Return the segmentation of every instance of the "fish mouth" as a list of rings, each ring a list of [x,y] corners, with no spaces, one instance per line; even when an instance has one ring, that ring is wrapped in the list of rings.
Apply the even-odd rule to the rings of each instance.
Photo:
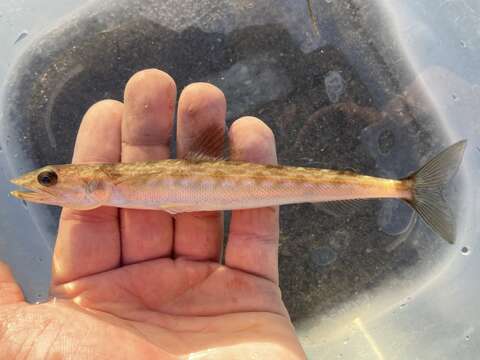
[[[14,190],[10,192],[10,195],[18,199],[38,203],[51,203],[53,199],[53,196],[44,190],[41,190],[28,185],[22,177],[10,180],[10,182],[16,185],[25,189],[25,191]]]
[[[21,200],[30,201],[28,202],[44,203],[49,202],[50,199],[51,201],[51,197],[47,194],[31,191],[20,191],[14,190],[16,191],[11,191],[10,194],[11,195]]]

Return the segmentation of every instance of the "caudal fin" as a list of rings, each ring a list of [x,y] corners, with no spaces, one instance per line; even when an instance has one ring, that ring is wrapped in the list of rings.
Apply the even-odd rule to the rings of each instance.
[[[450,243],[455,243],[456,229],[455,219],[447,203],[442,195],[442,189],[456,173],[462,160],[467,141],[463,140],[447,148],[428,162],[421,168],[406,179],[413,181],[413,198],[408,201],[410,204],[428,225],[443,238]]]

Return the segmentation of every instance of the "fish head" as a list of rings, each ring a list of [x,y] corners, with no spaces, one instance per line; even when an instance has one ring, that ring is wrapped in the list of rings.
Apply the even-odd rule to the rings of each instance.
[[[92,175],[95,170],[77,165],[50,165],[24,174],[17,178],[10,180],[12,183],[27,190],[25,191],[13,191],[9,194],[19,199],[31,202],[72,208],[77,209],[91,209],[101,205],[100,201],[97,195],[102,183]]]

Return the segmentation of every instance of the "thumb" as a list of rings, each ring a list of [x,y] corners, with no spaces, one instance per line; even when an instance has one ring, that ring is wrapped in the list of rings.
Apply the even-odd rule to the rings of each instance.
[[[22,291],[20,287],[16,281],[8,265],[0,261],[0,305],[12,304],[24,301],[24,297]]]

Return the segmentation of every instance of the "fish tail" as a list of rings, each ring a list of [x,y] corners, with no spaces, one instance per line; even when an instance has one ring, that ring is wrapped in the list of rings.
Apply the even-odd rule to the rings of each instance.
[[[418,170],[405,179],[412,182],[412,195],[411,199],[406,200],[432,229],[452,245],[455,241],[456,229],[455,219],[447,202],[442,195],[442,190],[456,173],[462,160],[467,141],[463,140],[452,145],[437,155]]]

